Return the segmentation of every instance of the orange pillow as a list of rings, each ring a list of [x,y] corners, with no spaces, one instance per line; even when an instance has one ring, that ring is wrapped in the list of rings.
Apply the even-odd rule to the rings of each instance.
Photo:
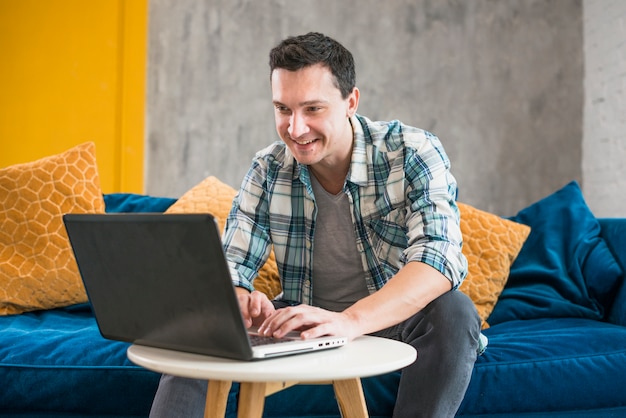
[[[210,213],[215,217],[222,232],[225,226],[226,220],[232,206],[232,202],[236,194],[236,190],[221,181],[215,177],[210,176],[188,191],[176,202],[171,207],[167,209],[166,213]],[[258,276],[253,283],[255,289],[263,292],[271,299],[275,298],[282,290],[275,258],[274,252],[272,251],[266,263],[259,272]]]
[[[486,321],[493,309],[505,285],[509,275],[510,267],[519,253],[530,232],[530,227],[475,208],[467,204],[457,203],[461,213],[461,221],[460,226],[464,241],[462,251],[468,261],[468,274],[459,289],[470,297],[476,306],[484,328],[488,327]]]
[[[0,315],[18,314],[22,312],[60,307],[86,302],[87,298],[62,221],[62,215],[66,213],[103,213],[105,208],[97,170],[94,143],[85,143],[60,154],[47,157],[33,162],[15,165],[0,170]]]

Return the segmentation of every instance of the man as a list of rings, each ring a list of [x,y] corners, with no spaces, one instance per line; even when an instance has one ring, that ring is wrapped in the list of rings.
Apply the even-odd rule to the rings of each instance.
[[[480,322],[472,302],[457,289],[466,274],[467,263],[461,251],[461,236],[456,198],[456,182],[449,170],[449,160],[435,135],[397,122],[374,122],[356,113],[360,97],[355,81],[354,59],[348,50],[332,39],[316,32],[284,40],[270,52],[270,78],[277,134],[282,139],[257,154],[235,200],[226,225],[224,244],[243,317],[248,326],[258,325],[263,334],[278,337],[297,329],[304,339],[325,335],[345,335],[350,340],[366,333],[404,341],[418,349],[418,361],[402,370],[394,417],[453,417],[460,405],[471,376],[479,342]],[[202,416],[207,383],[164,375],[153,405],[152,416]],[[272,302],[263,294],[254,290],[254,277],[274,248],[283,290],[280,300]]]

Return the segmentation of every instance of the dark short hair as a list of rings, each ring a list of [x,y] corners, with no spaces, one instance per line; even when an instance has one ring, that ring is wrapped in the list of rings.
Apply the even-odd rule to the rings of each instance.
[[[344,99],[353,91],[356,82],[355,67],[352,54],[338,42],[329,37],[317,32],[311,32],[303,35],[288,37],[271,50],[269,56],[270,76],[276,68],[295,71],[311,65],[321,64],[329,68],[335,79],[336,86]]]

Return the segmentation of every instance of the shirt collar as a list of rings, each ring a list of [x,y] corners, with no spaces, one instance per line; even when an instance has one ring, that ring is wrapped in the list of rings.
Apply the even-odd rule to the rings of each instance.
[[[354,144],[353,147],[350,169],[347,178],[349,181],[360,186],[365,186],[368,182],[368,160],[365,133],[359,116],[355,115],[349,119],[353,129]]]

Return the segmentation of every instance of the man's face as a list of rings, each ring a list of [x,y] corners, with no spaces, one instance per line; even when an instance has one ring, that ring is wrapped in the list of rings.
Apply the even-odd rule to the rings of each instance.
[[[312,166],[321,163],[326,165],[341,164],[350,155],[352,144],[352,131],[349,119],[356,111],[358,103],[358,91],[356,87],[348,98],[343,99],[339,90],[334,83],[334,77],[328,68],[318,64],[295,71],[280,69],[274,70],[271,76],[272,97],[275,110],[275,120],[277,133],[300,163]]]

